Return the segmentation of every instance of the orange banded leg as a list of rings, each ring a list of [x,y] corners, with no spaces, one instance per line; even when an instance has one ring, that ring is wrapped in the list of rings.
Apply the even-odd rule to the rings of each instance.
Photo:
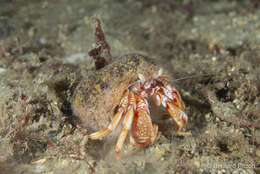
[[[171,116],[175,121],[178,127],[177,126],[177,131],[179,131],[186,123],[188,119],[188,118],[185,112],[184,111],[185,106],[183,102],[180,97],[180,96],[176,90],[176,93],[174,94],[177,94],[177,99],[175,96],[171,96],[173,97],[173,100],[172,100],[167,96],[164,94],[162,90],[158,90],[155,94],[154,96],[156,101],[158,104],[162,104],[165,108],[166,107]]]
[[[129,97],[129,93],[130,92],[126,91],[122,98],[120,102],[118,111],[114,117],[113,117],[112,121],[109,125],[109,126],[97,132],[93,133],[89,135],[88,134],[88,138],[96,140],[96,139],[100,139],[105,136],[109,134],[118,127],[118,126],[121,121],[122,117],[124,114],[126,110],[127,106],[129,102],[128,101]]]
[[[179,106],[181,110],[185,110],[185,106],[183,100],[181,98],[180,94],[177,92],[179,91],[173,90],[174,91],[177,98],[177,102],[176,100],[178,106]]]
[[[123,127],[120,132],[117,142],[116,147],[115,145],[115,150],[117,158],[119,158],[119,153],[123,145],[129,130],[130,130],[134,115],[134,110],[133,105],[131,105],[125,116],[125,118],[123,122]]]
[[[109,134],[119,125],[120,121],[122,118],[123,112],[121,111],[122,112],[117,112],[117,113],[114,117],[112,121],[109,125],[109,126],[97,132],[93,133],[89,135],[88,134],[88,138],[93,139],[93,140],[100,139],[105,136]]]
[[[177,130],[178,132],[183,126],[184,125],[185,125],[188,119],[186,113],[183,111],[177,106],[169,102],[167,102],[167,109],[171,116],[175,121],[178,127]]]

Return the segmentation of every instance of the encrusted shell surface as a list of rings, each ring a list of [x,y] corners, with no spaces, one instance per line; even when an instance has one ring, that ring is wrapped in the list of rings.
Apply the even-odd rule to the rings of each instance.
[[[123,93],[126,89],[138,79],[138,73],[142,74],[146,77],[150,77],[161,68],[149,59],[143,56],[135,54],[130,54],[123,56],[113,63],[94,73],[86,77],[80,82],[75,90],[72,103],[72,108],[75,116],[77,116],[81,121],[83,126],[91,130],[92,131],[96,131],[101,129],[107,127],[114,115]]]

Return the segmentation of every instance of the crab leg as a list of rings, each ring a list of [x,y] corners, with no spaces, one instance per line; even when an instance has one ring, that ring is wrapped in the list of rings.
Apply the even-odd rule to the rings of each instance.
[[[164,88],[163,88],[167,95],[166,95],[168,99],[166,101],[166,106],[168,111],[172,117],[175,121],[178,127],[177,126],[177,131],[179,131],[187,122],[188,118],[185,112],[184,113],[185,107],[184,103],[182,100],[180,95],[176,89],[173,86],[169,85],[168,85]]]
[[[123,128],[121,130],[118,138],[117,143],[115,147],[115,150],[117,157],[123,145],[127,135],[128,131],[130,130],[134,115],[134,109],[132,104],[126,114],[123,124]]]
[[[177,131],[179,131],[183,126],[184,125],[185,125],[188,119],[186,113],[183,111],[178,107],[174,104],[173,103],[167,102],[167,109],[170,114],[175,121],[178,127],[177,126]]]
[[[92,139],[94,140],[99,139],[109,134],[116,128],[120,121],[122,117],[123,113],[124,112],[118,112],[114,117],[112,121],[109,125],[109,126],[105,128],[100,130],[100,131],[93,133],[89,135],[88,134],[88,138]]]
[[[173,98],[176,98],[176,101],[174,102],[176,102],[178,107],[182,110],[185,110],[185,106],[183,100],[182,100],[180,95],[178,91],[172,86],[168,85],[166,88],[171,91],[172,95],[173,93]]]
[[[113,117],[112,121],[109,125],[109,126],[97,132],[93,133],[89,135],[88,134],[88,138],[93,139],[93,140],[100,139],[105,136],[109,134],[118,127],[119,124],[126,110],[126,108],[128,104],[129,92],[127,91],[124,95],[119,105],[119,107],[118,111],[114,117]]]
[[[169,85],[165,87],[167,88],[162,87],[158,90],[155,93],[155,98],[157,103],[161,104],[165,107],[166,107],[171,116],[175,121],[178,127],[177,126],[177,131],[179,131],[186,123],[188,119],[187,115],[186,114],[183,110],[184,110],[185,106],[183,102],[180,97],[179,93],[172,87]]]

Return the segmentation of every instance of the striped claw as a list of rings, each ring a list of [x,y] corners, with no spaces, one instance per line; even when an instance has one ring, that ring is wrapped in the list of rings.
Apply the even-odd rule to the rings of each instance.
[[[175,105],[171,103],[168,103],[167,101],[167,109],[171,116],[175,121],[178,127],[177,126],[177,131],[179,131],[183,126],[184,125],[187,123],[188,118],[185,112],[180,109],[180,108]]]

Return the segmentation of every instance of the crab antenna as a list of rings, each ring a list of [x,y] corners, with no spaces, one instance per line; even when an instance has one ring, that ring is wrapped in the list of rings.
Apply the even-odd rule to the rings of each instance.
[[[142,81],[140,82],[145,82],[146,79],[145,78],[143,74],[138,73],[138,78]]]
[[[163,69],[161,67],[158,72],[154,74],[154,78],[157,78],[162,75],[163,71]]]

